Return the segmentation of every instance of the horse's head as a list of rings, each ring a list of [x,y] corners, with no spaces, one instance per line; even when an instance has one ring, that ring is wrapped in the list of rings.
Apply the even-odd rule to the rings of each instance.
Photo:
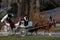
[[[8,14],[6,14],[1,20],[1,22],[4,22],[8,16]]]
[[[13,14],[6,14],[1,20],[1,22],[3,22],[7,20],[7,19],[11,19],[13,16]]]

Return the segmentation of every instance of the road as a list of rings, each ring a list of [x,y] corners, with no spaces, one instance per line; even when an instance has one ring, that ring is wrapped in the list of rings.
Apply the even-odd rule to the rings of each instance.
[[[60,26],[60,24],[56,24],[57,27]]]
[[[53,33],[52,32],[51,37],[60,37],[60,33]],[[38,34],[36,35],[38,36],[43,36],[43,35],[44,34],[40,33]],[[48,37],[49,37],[49,34],[47,33],[45,33],[45,36]]]
[[[45,33],[45,35],[42,34],[44,33],[38,33],[37,36],[41,37],[46,36],[44,37],[49,37],[49,33]],[[51,33],[51,37],[60,37],[60,33]],[[26,36],[35,36],[34,32],[33,34],[29,34]],[[16,36],[20,36],[20,34],[16,34]]]

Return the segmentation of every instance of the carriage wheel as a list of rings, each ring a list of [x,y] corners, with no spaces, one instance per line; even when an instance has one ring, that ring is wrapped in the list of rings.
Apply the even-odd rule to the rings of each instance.
[[[26,30],[21,30],[19,31],[20,35],[21,36],[26,36]]]

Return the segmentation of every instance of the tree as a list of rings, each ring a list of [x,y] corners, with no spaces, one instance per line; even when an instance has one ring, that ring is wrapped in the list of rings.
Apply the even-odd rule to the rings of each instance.
[[[44,2],[43,0],[43,3],[40,3],[41,7],[40,6],[40,11],[43,11],[52,9],[56,8],[56,6],[53,2],[49,1]]]
[[[1,9],[1,4],[2,0],[0,0],[0,7]]]
[[[7,13],[13,13],[15,17],[17,17],[18,7],[17,3],[12,3],[11,6],[12,8],[7,11]]]

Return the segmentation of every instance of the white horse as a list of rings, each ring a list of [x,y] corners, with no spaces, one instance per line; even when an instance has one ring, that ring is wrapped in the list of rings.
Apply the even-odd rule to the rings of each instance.
[[[1,34],[5,36],[8,36],[10,34],[11,30],[10,25],[9,27],[9,23],[3,22],[6,24],[2,26],[1,30]]]
[[[9,23],[6,22],[6,17],[7,19],[8,15],[7,13],[1,20],[1,22],[2,22],[6,25],[3,25],[1,29],[1,33],[5,35],[4,33],[6,33],[7,36],[9,33],[13,32],[12,31]],[[14,32],[19,26],[20,21],[16,22],[18,23],[15,23],[16,28],[13,29]],[[8,33],[8,34],[7,34],[7,33]]]
[[[7,14],[1,19],[1,23],[2,22],[6,24],[2,26],[1,30],[1,34],[6,36],[10,33],[7,34],[7,33],[10,29],[10,27],[8,23],[5,22],[7,21],[5,21],[8,16],[8,14]]]

